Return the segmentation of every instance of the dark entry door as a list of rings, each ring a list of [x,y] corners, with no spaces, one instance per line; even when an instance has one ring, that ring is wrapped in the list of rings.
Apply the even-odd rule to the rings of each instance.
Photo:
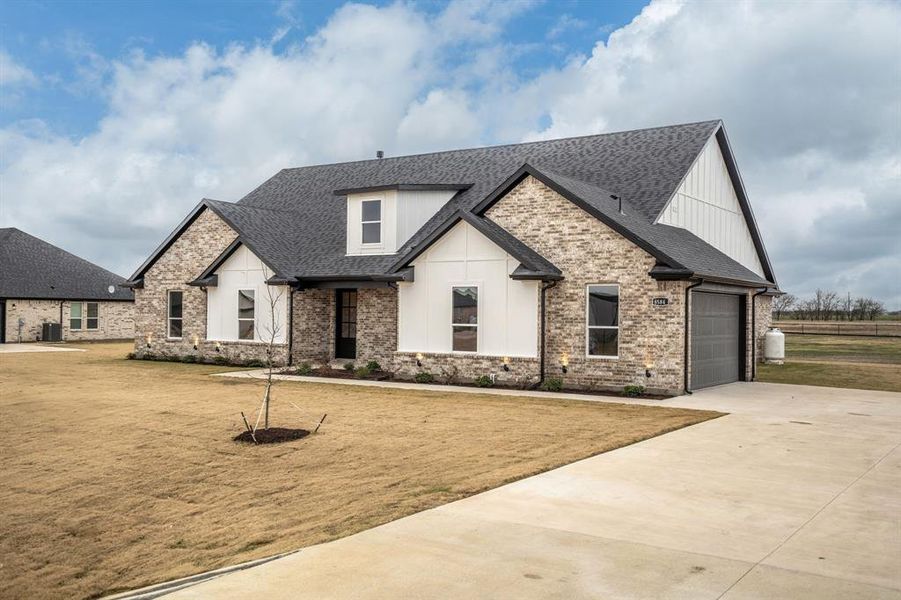
[[[335,354],[336,358],[355,359],[356,355],[357,311],[357,289],[336,289],[336,343]]]
[[[691,388],[695,389],[738,381],[742,378],[740,366],[743,360],[743,321],[741,317],[742,303],[740,296],[723,294],[693,292],[691,308]]]
[[[0,343],[5,343],[6,333],[6,300],[0,300]]]

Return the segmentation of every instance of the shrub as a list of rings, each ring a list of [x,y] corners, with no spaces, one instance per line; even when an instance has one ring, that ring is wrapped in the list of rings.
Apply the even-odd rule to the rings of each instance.
[[[357,378],[361,378],[361,379],[369,377],[371,373],[371,371],[367,366],[363,366],[354,370],[354,374]]]
[[[244,362],[243,366],[255,368],[262,368],[267,366],[265,361],[258,359],[251,359]]]
[[[375,371],[382,371],[381,366],[378,362],[374,360],[369,360],[371,361],[368,361],[365,368],[372,372]]]
[[[434,377],[431,373],[423,371],[416,374],[414,378],[417,383],[429,384],[434,382]]]
[[[481,375],[474,380],[475,385],[478,387],[491,387],[495,384],[492,379],[489,375]]]
[[[197,362],[197,357],[194,355],[187,354],[189,355],[183,355],[180,359],[181,362],[186,363],[193,363]]]
[[[558,392],[562,390],[563,386],[563,379],[558,377],[551,377],[546,379],[543,383],[541,387],[544,391],[553,392]]]
[[[229,361],[226,357],[220,354],[215,355],[212,360],[213,364],[220,365],[227,365]]]
[[[129,352],[126,356],[125,358],[128,360],[133,360],[136,358],[136,354],[133,352]]]
[[[142,354],[140,358],[144,360],[152,361],[157,360],[157,356],[153,353],[151,352],[146,352]]]
[[[296,375],[306,376],[311,375],[313,370],[310,364],[305,362],[298,364],[295,370]]]
[[[626,385],[623,389],[624,395],[631,397],[637,397],[642,395],[645,391],[644,386],[638,385]]]
[[[347,371],[354,371],[355,367],[354,363],[352,362],[348,362],[343,365],[343,369]]]

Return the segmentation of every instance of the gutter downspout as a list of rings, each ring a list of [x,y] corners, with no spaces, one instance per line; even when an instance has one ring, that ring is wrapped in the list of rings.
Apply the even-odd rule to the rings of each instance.
[[[294,286],[289,286],[289,304],[288,319],[289,321],[287,334],[288,340],[286,366],[293,366],[293,314],[294,310],[293,305],[293,298],[295,291]]]
[[[546,291],[556,286],[558,281],[551,281],[553,282],[543,284],[541,288],[540,301],[540,375],[539,380],[535,387],[539,387],[545,382],[546,360],[546,336],[545,332],[546,328]]]
[[[689,331],[690,327],[689,312],[689,300],[690,290],[703,284],[704,281],[702,277],[699,281],[686,287],[685,291],[684,306],[685,317],[684,352],[684,390],[687,395],[693,394],[689,387]]]
[[[65,341],[65,337],[63,333],[63,306],[65,301],[61,299],[59,308],[60,312],[59,320],[60,328],[60,341]]]
[[[756,381],[757,362],[756,359],[757,354],[756,349],[757,349],[756,328],[756,298],[769,290],[769,287],[764,287],[763,289],[756,292],[752,297],[752,312],[751,327],[752,349],[752,369],[751,382]]]

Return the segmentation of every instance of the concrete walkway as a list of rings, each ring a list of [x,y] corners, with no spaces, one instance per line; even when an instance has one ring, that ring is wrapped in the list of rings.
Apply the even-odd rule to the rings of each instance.
[[[28,353],[51,352],[83,352],[86,350],[82,349],[60,346],[41,345],[34,343],[4,343],[0,345],[0,354],[15,353]]]
[[[269,600],[301,598],[806,598],[901,598],[901,394],[767,384],[734,384],[656,403],[727,411],[733,414],[598,456],[273,561],[166,595],[171,600],[259,597]]]

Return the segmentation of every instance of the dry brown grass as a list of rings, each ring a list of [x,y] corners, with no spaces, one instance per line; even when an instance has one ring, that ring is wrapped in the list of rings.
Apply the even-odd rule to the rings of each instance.
[[[259,448],[230,441],[241,429],[239,411],[255,411],[261,394],[261,382],[208,377],[219,367],[123,360],[127,344],[96,344],[83,353],[0,354],[0,407],[3,425],[0,500],[3,516],[0,528],[0,596],[11,598],[86,598],[149,584],[337,538],[556,466],[715,417],[719,413],[624,405],[295,383],[280,384],[274,391],[273,424],[309,427],[324,412],[330,416],[318,434],[296,442]],[[302,407],[302,416],[288,401]]]

